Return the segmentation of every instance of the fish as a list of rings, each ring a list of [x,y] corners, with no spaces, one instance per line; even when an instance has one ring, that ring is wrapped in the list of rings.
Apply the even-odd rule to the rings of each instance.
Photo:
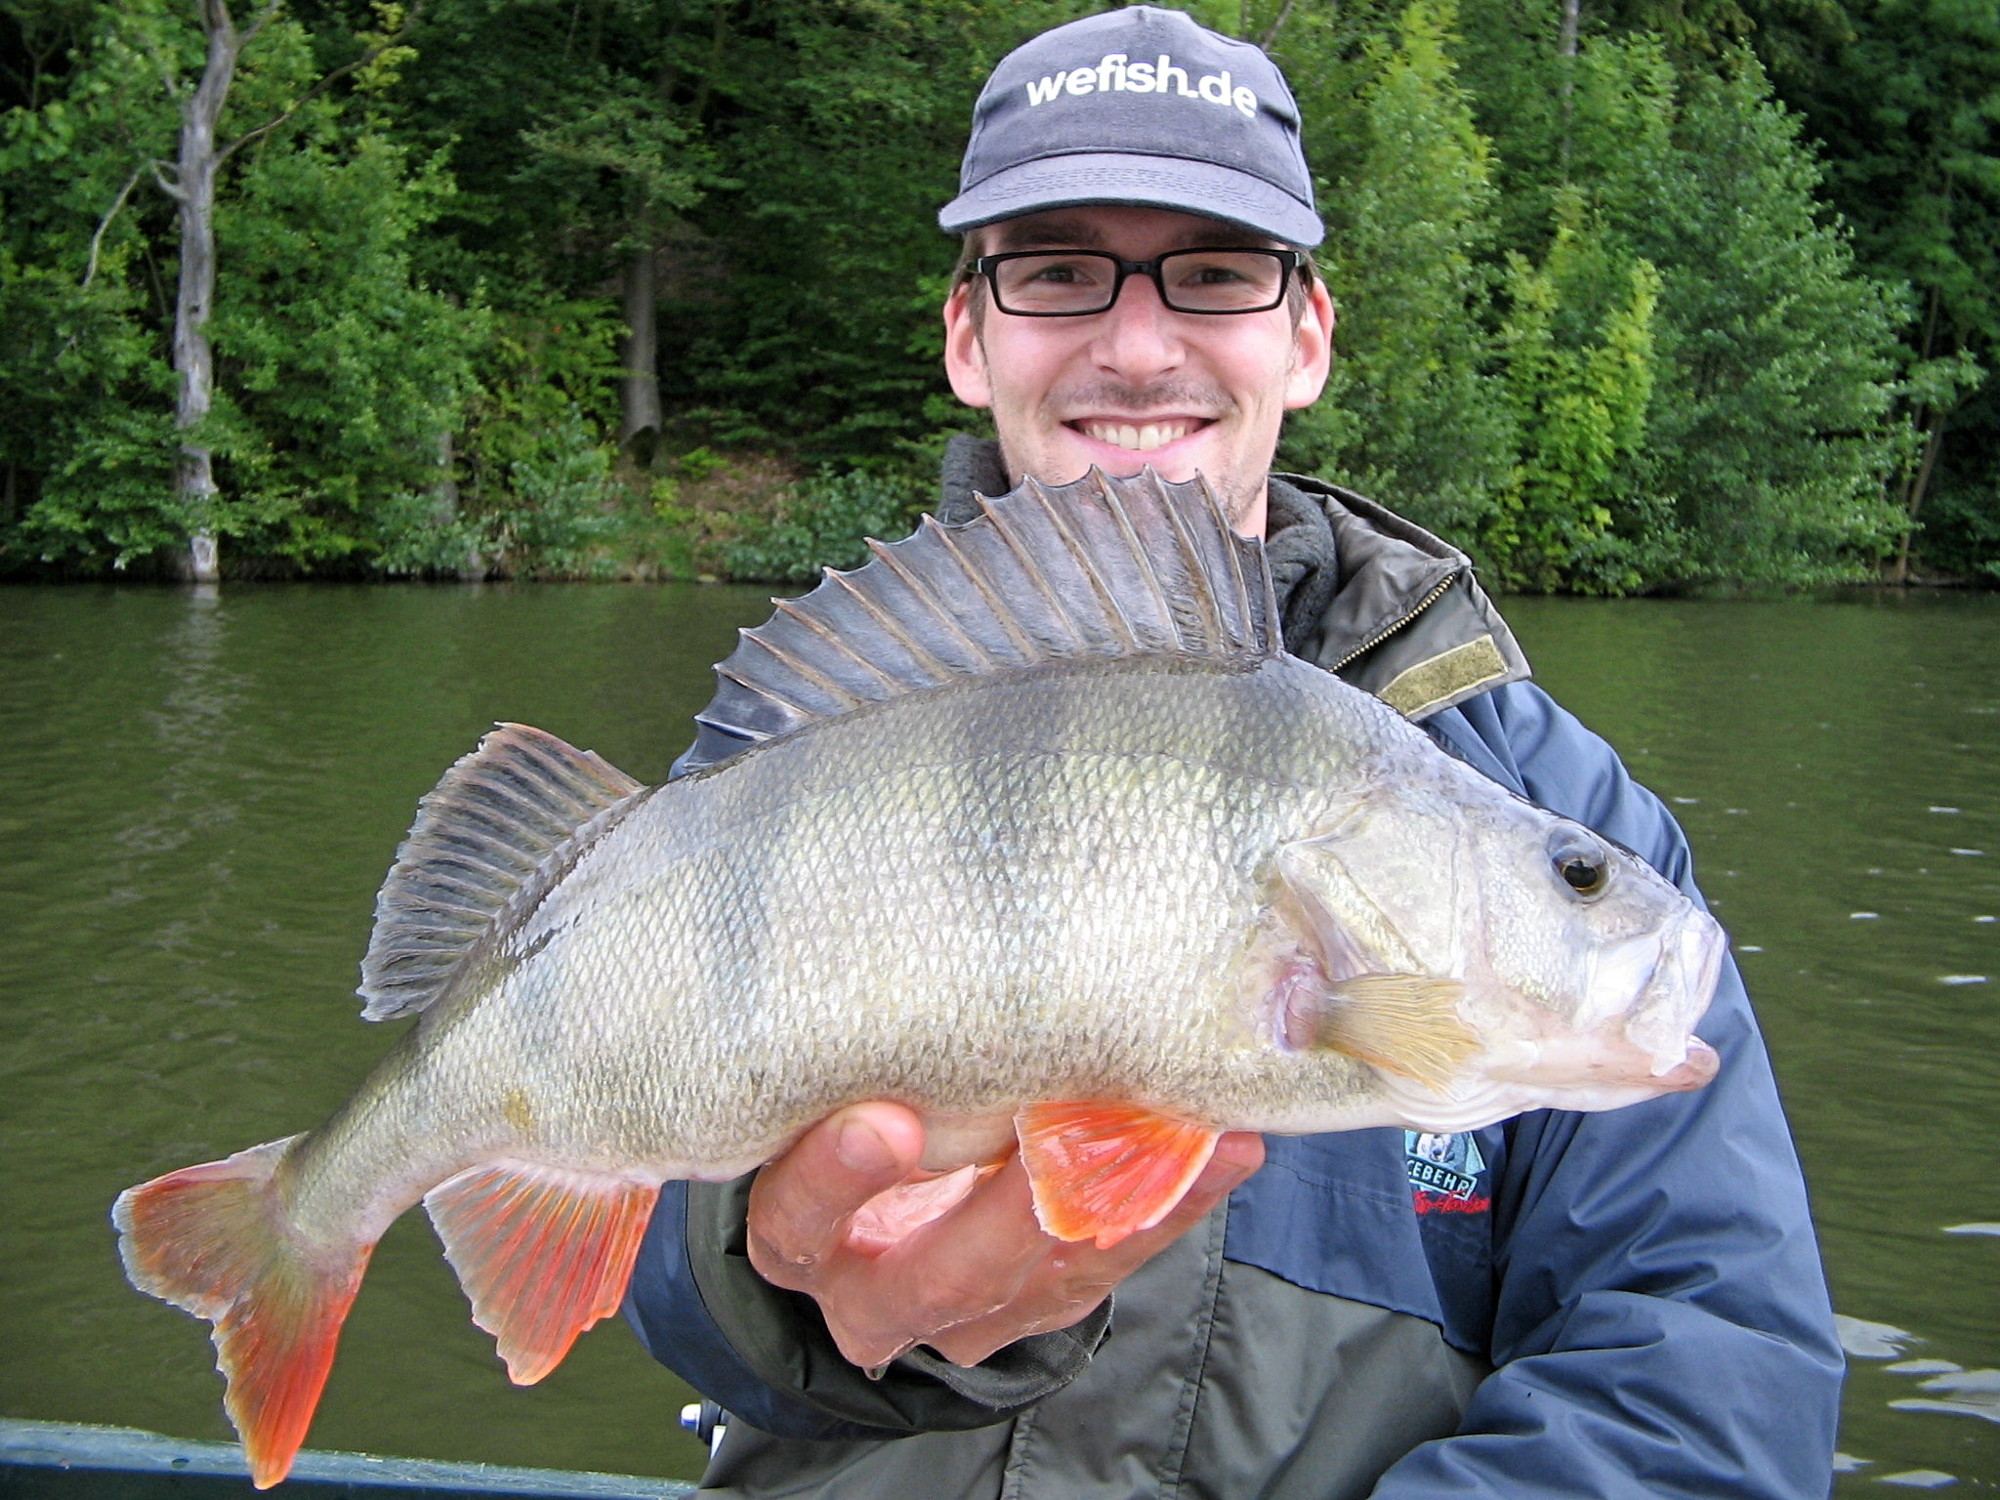
[[[961,527],[930,522],[744,632],[699,723],[727,757],[650,788],[539,728],[500,724],[426,795],[380,892],[359,990],[367,1020],[416,1019],[329,1121],[125,1190],[112,1213],[132,1285],[210,1322],[226,1401],[259,1489],[282,1480],[302,1443],[373,1246],[391,1222],[421,1200],[471,1305],[517,1384],[542,1379],[586,1328],[617,1310],[662,1183],[735,1178],[780,1154],[812,1123],[856,1100],[898,1099],[926,1119],[928,1169],[977,1172],[1019,1151],[1045,1231],[1106,1246],[1160,1222],[1186,1192],[1224,1130],[1306,1133],[1397,1125],[1429,1133],[1470,1131],[1532,1108],[1611,1109],[1707,1083],[1719,1059],[1692,1031],[1712,995],[1724,942],[1716,921],[1633,853],[1496,785],[1375,698],[1286,653],[1262,544],[1236,535],[1205,482],[1170,483],[1145,473],[1020,487]]]

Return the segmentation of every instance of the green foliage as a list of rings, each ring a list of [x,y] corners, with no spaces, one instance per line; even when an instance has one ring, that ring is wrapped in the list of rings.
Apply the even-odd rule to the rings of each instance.
[[[1623,539],[1618,564],[1587,579],[1554,572],[1562,587],[1647,588],[1729,580],[1795,584],[1858,574],[1893,545],[1899,522],[1883,486],[1907,449],[1907,426],[1896,418],[1895,338],[1905,312],[1894,288],[1857,273],[1847,239],[1816,198],[1819,168],[1752,57],[1729,49],[1718,72],[1676,68],[1655,39],[1596,37],[1572,60],[1503,40],[1493,43],[1508,64],[1486,101],[1507,188],[1506,240],[1517,253],[1537,255],[1540,236],[1562,225],[1572,195],[1602,244],[1596,294],[1562,299],[1588,324],[1635,259],[1652,264],[1660,278],[1652,331],[1652,391],[1642,448],[1623,460],[1608,535]],[[1515,0],[1472,0],[1480,9],[1475,35],[1497,37]],[[1556,312],[1557,342],[1586,336]],[[1478,72],[1483,80],[1497,67],[1491,54]]]
[[[1883,487],[1907,448],[1907,427],[1895,419],[1896,335],[1906,313],[1897,290],[1856,272],[1846,235],[1825,216],[1814,196],[1820,169],[1800,143],[1798,122],[1771,101],[1761,70],[1747,56],[1733,75],[1690,80],[1672,134],[1673,155],[1650,205],[1624,210],[1626,241],[1663,268],[1660,341],[1662,373],[1652,418],[1659,488],[1673,498],[1686,547],[1674,570],[1679,579],[1787,582],[1853,575],[1886,550],[1901,528]]]
[[[437,161],[412,166],[405,151],[367,126],[348,131],[332,106],[321,103],[298,115],[284,138],[249,147],[235,189],[217,212],[218,239],[240,271],[220,278],[212,334],[219,363],[218,449],[230,465],[232,504],[264,516],[263,528],[245,537],[259,550],[308,565],[371,552],[384,541],[370,513],[383,498],[435,480],[441,442],[458,427],[473,385],[473,362],[489,331],[484,309],[460,307],[413,279],[407,242],[436,218],[451,189]],[[264,93],[304,87],[310,67],[303,35],[293,32],[296,70],[278,74],[276,37],[244,90],[246,109]]]
[[[844,473],[825,472],[798,485],[778,503],[774,515],[748,524],[743,535],[724,550],[732,576],[783,582],[806,582],[828,567],[850,569],[868,560],[867,538],[895,540],[905,534],[930,499],[930,484],[909,475],[855,470]]]
[[[1799,108],[1827,158],[1827,194],[1854,229],[1857,254],[1874,275],[1911,282],[1918,312],[1904,334],[1913,372],[1905,397],[1907,412],[1928,440],[1923,455],[1912,454],[1897,490],[1901,506],[1916,519],[1918,559],[1960,574],[1994,576],[2000,553],[2000,396],[1991,373],[1925,394],[1921,371],[1935,361],[1967,354],[1984,373],[2000,367],[2000,10],[1988,0],[1926,0],[1922,3],[1845,2],[1837,19],[1782,51],[1761,43],[1788,102]]]
[[[1617,594],[1641,587],[1661,555],[1660,518],[1634,469],[1644,444],[1655,379],[1653,327],[1661,281],[1650,261],[1613,255],[1583,218],[1577,198],[1561,199],[1555,239],[1539,268],[1517,253],[1509,256],[1507,286],[1510,308],[1502,333],[1506,389],[1519,437],[1519,456],[1500,498],[1500,514],[1487,530],[1485,543],[1503,585],[1518,589]]]
[[[940,379],[938,314],[953,246],[936,233],[974,96],[993,60],[1030,34],[1094,8],[1095,0],[765,0],[427,0],[407,37],[397,0],[293,0],[244,53],[223,136],[255,132],[220,180],[215,410],[196,438],[215,450],[225,554],[252,566],[451,577],[731,571],[798,580],[820,563],[857,561],[860,534],[899,532],[929,482],[908,477],[967,416]],[[1509,586],[1610,592],[1854,576],[1894,553],[1913,516],[1920,565],[2000,578],[2000,404],[1988,375],[2000,326],[2000,21],[1989,0],[1618,0],[1589,10],[1576,56],[1558,56],[1559,8],[1536,0],[1196,0],[1203,21],[1269,44],[1296,86],[1330,231],[1322,262],[1340,308],[1339,355],[1327,397],[1287,425],[1282,462],[1347,481],[1449,536]],[[149,165],[175,156],[176,97],[204,61],[194,13],[166,0],[16,0],[0,13],[0,402],[0,569],[141,567],[179,551],[194,520],[176,509],[171,345],[179,225]],[[621,334],[654,266],[665,452],[617,446]],[[1812,128],[1824,166],[1742,42],[1747,35]]]
[[[453,305],[412,278],[408,243],[434,219],[451,186],[439,162],[416,163],[357,111],[309,94],[317,68],[307,32],[281,16],[246,50],[222,125],[225,139],[277,122],[234,157],[216,213],[222,267],[212,324],[218,399],[197,439],[215,448],[223,500],[202,522],[249,554],[307,567],[369,554],[382,543],[383,505],[434,476],[440,442],[459,425],[485,314]],[[7,561],[121,566],[180,548],[196,523],[174,497],[173,377],[167,365],[178,223],[154,195],[149,160],[172,156],[176,123],[161,77],[199,60],[198,35],[168,12],[138,6],[100,9],[67,77],[49,80],[41,105],[6,113],[7,152],[25,171],[8,203],[9,253],[0,300],[7,394],[46,407],[50,419],[6,452],[7,464],[36,476],[33,502],[18,507],[3,545]],[[69,184],[53,194],[36,193],[33,175],[55,161]]]
[[[1292,419],[1283,453],[1285,464],[1334,477],[1379,497],[1420,523],[1458,536],[1474,536],[1492,512],[1493,497],[1507,470],[1511,435],[1508,410],[1483,372],[1490,360],[1488,272],[1482,258],[1492,247],[1494,206],[1489,145],[1477,132],[1446,53],[1450,7],[1419,0],[1405,12],[1396,47],[1364,94],[1367,147],[1353,174],[1329,197],[1338,214],[1325,254],[1328,284],[1340,312],[1339,359],[1325,401]]]
[[[6,470],[6,506],[0,513],[0,569],[66,558],[120,566],[181,534],[167,497],[173,464],[171,375],[156,325],[164,293],[150,235],[171,222],[146,175],[147,160],[171,148],[175,118],[153,83],[143,32],[118,11],[70,12],[52,7],[18,17],[24,46],[50,63],[23,79],[20,104],[0,114],[0,403],[10,416],[0,427],[0,465]],[[69,67],[58,73],[53,61],[66,53]]]

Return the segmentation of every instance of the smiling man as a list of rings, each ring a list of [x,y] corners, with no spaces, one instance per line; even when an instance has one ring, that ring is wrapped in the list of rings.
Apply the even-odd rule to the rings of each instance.
[[[1018,1158],[976,1184],[924,1174],[922,1122],[891,1101],[843,1109],[751,1179],[667,1186],[634,1274],[628,1312],[647,1345],[730,1414],[703,1491],[727,1496],[884,1500],[1116,1500],[1155,1495],[1311,1500],[1574,1496],[1804,1497],[1827,1491],[1841,1364],[1796,1161],[1741,980],[1729,964],[1700,1031],[1723,1061],[1709,1088],[1599,1115],[1543,1111],[1460,1136],[1369,1130],[1297,1139],[1230,1134],[1169,1218],[1107,1250],[1042,1233]],[[1242,532],[1266,538],[1288,649],[1383,699],[1498,783],[1625,844],[1693,893],[1686,841],[1656,798],[1632,782],[1612,751],[1532,685],[1521,651],[1459,551],[1346,489],[1270,470],[1284,414],[1319,397],[1331,360],[1335,313],[1308,256],[1322,236],[1289,88],[1265,55],[1174,12],[1137,5],[1049,31],[1002,61],[980,96],[958,196],[940,216],[964,247],[946,314],[946,371],[960,400],[991,413],[997,441],[956,440],[946,458],[942,517],[968,519],[978,492],[1153,466],[1169,479],[1207,478]],[[740,749],[726,727],[707,723],[681,770]]]
[[[1210,218],[1142,206],[1070,207],[1014,219],[968,234],[968,272],[946,305],[946,368],[956,394],[970,406],[991,408],[1009,478],[1083,475],[1093,464],[1120,475],[1149,463],[1170,480],[1205,475],[1245,534],[1265,534],[1267,474],[1285,412],[1316,400],[1328,375],[1334,314],[1325,288],[1310,276],[1304,252]]]

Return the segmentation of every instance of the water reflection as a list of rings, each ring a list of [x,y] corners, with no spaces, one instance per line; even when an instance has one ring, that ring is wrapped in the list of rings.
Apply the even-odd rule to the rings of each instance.
[[[1952,1360],[1933,1357],[1901,1358],[1909,1347],[1929,1343],[1929,1339],[1893,1325],[1837,1314],[1841,1344],[1850,1360],[1883,1361],[1879,1372],[1913,1382],[1927,1396],[1891,1396],[1885,1403],[1889,1410],[1967,1416],[2000,1425],[2000,1368],[1967,1369]],[[1836,1455],[1837,1475],[1871,1477],[1874,1482],[1903,1487],[1939,1487],[1956,1482],[1960,1476],[1935,1468],[1899,1469],[1868,1474],[1879,1466],[1867,1457],[1844,1451]],[[1951,1226],[1945,1233],[2000,1231],[2000,1225]],[[1854,1381],[1857,1386],[1879,1391],[1877,1384],[1864,1378]]]
[[[497,718],[538,720],[644,775],[658,776],[677,751],[736,627],[769,611],[763,596],[726,591],[315,589],[241,587],[203,598],[162,590],[0,590],[0,834],[9,841],[0,887],[0,1125],[9,1159],[9,1213],[0,1224],[0,1413],[128,1425],[194,1437],[229,1438],[203,1329],[122,1285],[106,1213],[112,1197],[131,1182],[291,1132],[323,1118],[389,1044],[388,1032],[358,1023],[352,992],[378,885],[421,792]],[[389,1234],[349,1326],[313,1439],[322,1445],[440,1457],[686,1476],[698,1470],[700,1447],[675,1421],[687,1393],[614,1325],[583,1341],[563,1370],[530,1393],[508,1386],[425,1226],[412,1219]]]
[[[1993,978],[2000,975],[2000,756],[2000,599],[1934,598],[1831,604],[1792,601],[1719,607],[1642,600],[1572,612],[1565,604],[1515,600],[1508,607],[1545,685],[1615,743],[1688,828],[1702,885],[1725,922],[1762,1018],[1805,1166],[1850,1360],[1836,1494],[2000,1480],[2000,1424],[1991,1419],[1981,1372],[2000,1365],[2000,1245],[1967,1227],[1989,1221],[2000,1176],[2000,1012]]]
[[[213,595],[89,588],[0,589],[0,993],[0,1126],[9,1163],[9,1213],[0,1219],[0,1413],[228,1437],[201,1326],[128,1290],[118,1273],[105,1211],[118,1189],[307,1126],[326,1116],[383,1051],[389,1037],[356,1021],[353,988],[378,885],[420,794],[498,718],[535,723],[647,780],[664,774],[740,625],[769,613],[764,591],[692,588],[244,588]],[[2000,1077],[2000,600],[1934,598],[1882,604],[1513,601],[1507,606],[1543,682],[1613,743],[1682,820],[1758,1004],[1812,1188],[1836,1305],[1852,1316],[1840,1495],[2000,1480],[2000,1222]],[[344,1337],[314,1442],[416,1455],[691,1476],[701,1449],[674,1421],[684,1394],[615,1326],[589,1334],[553,1378],[528,1392],[509,1388],[425,1226],[412,1215],[385,1238]]]

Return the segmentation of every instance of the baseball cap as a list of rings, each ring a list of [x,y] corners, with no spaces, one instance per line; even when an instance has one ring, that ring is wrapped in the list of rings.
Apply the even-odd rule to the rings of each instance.
[[[1042,33],[1002,59],[980,93],[962,166],[959,195],[938,215],[941,227],[952,234],[1032,212],[1063,207],[1112,204],[1170,209],[1224,220],[1293,246],[1312,249],[1324,235],[1300,141],[1298,107],[1280,71],[1260,48],[1206,29],[1182,12],[1141,4],[1089,17]]]

